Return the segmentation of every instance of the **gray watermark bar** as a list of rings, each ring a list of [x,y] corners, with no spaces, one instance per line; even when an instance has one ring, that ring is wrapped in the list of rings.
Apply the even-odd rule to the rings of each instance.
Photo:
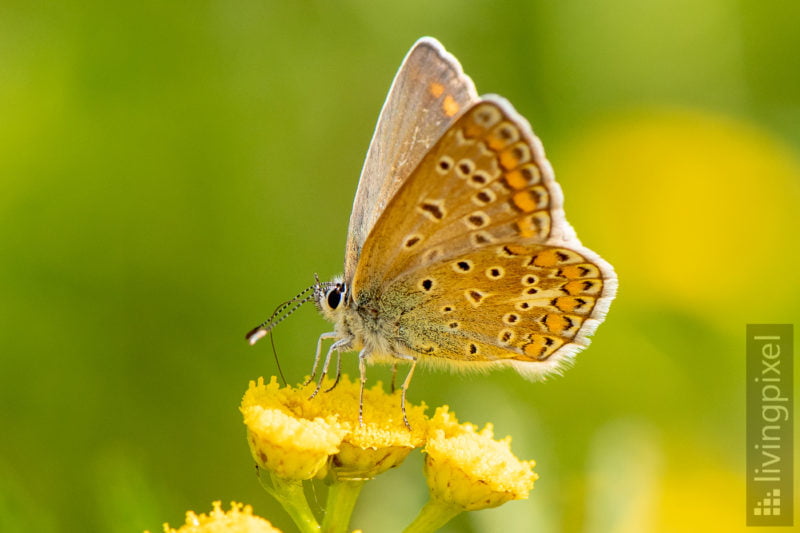
[[[793,520],[793,351],[793,324],[748,324],[746,346],[746,409],[747,413],[746,446],[747,479],[746,484],[746,526],[793,526]]]

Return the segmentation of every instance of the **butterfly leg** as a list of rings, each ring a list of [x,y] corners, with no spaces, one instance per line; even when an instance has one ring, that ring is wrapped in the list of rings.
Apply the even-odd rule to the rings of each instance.
[[[359,353],[359,361],[360,383],[359,412],[359,425],[363,427],[363,415],[364,393],[366,381],[366,359],[369,353],[365,347]]]
[[[337,358],[336,373],[336,377],[334,383],[328,388],[323,391],[327,393],[333,390],[338,384],[340,380],[341,374],[341,351],[337,351],[336,354]]]
[[[320,390],[323,381],[327,374],[328,369],[333,352],[347,351],[351,346],[351,338],[346,338],[344,339],[339,339],[330,346],[322,366],[321,372],[315,388],[309,399],[313,399]]]
[[[322,341],[329,339],[335,339],[337,336],[335,332],[327,332],[320,335],[318,339],[314,361],[311,374],[309,378],[304,382],[304,386],[308,384],[314,380],[319,362],[321,353],[322,345]]]
[[[405,406],[406,402],[406,392],[408,388],[416,366],[417,360],[416,358],[411,358],[411,367],[405,379],[401,388],[401,408],[405,425],[410,430],[412,429],[410,424],[407,418]]]

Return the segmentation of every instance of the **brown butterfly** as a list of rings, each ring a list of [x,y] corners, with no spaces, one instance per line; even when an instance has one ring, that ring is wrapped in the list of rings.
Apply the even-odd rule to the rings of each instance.
[[[510,366],[527,378],[538,378],[563,369],[589,342],[588,338],[604,318],[618,286],[613,267],[581,244],[563,212],[563,196],[541,144],[527,122],[505,99],[494,95],[478,96],[470,78],[464,74],[458,61],[435,39],[425,37],[415,43],[399,69],[382,110],[361,175],[350,220],[343,276],[329,282],[318,282],[278,309],[271,319],[247,334],[252,345],[301,304],[312,299],[324,317],[334,323],[334,331],[320,335],[313,370],[317,370],[324,340],[333,340],[323,361],[319,384],[327,373],[332,355],[340,352],[358,351],[363,396],[366,362],[410,363],[410,369],[401,389],[404,420],[406,392],[417,362],[468,370],[480,370]]]

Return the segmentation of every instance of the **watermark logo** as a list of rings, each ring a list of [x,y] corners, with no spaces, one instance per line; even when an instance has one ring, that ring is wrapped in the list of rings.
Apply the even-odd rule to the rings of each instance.
[[[767,492],[766,496],[755,504],[752,510],[754,516],[777,516],[781,515],[781,508],[780,489],[774,489]]]
[[[747,526],[793,526],[793,326],[789,324],[748,324],[747,329],[746,355],[747,359],[747,444],[747,522]]]

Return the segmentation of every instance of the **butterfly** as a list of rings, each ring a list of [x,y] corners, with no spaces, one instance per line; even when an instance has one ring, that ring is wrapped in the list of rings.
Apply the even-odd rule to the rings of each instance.
[[[319,337],[311,380],[319,365],[324,340],[332,340],[322,363],[317,392],[335,352],[338,378],[342,352],[357,351],[363,398],[367,362],[409,363],[410,369],[401,387],[401,404],[406,425],[405,396],[417,363],[468,370],[510,367],[532,380],[563,369],[589,342],[588,338],[603,320],[617,289],[617,277],[611,265],[582,245],[564,215],[563,196],[541,144],[526,121],[504,98],[494,95],[478,96],[472,81],[463,71],[460,63],[436,40],[427,36],[414,43],[396,75],[381,112],[360,177],[349,224],[343,275],[328,282],[317,282],[278,308],[271,318],[246,335],[252,345],[301,305],[310,300],[335,328]]]

